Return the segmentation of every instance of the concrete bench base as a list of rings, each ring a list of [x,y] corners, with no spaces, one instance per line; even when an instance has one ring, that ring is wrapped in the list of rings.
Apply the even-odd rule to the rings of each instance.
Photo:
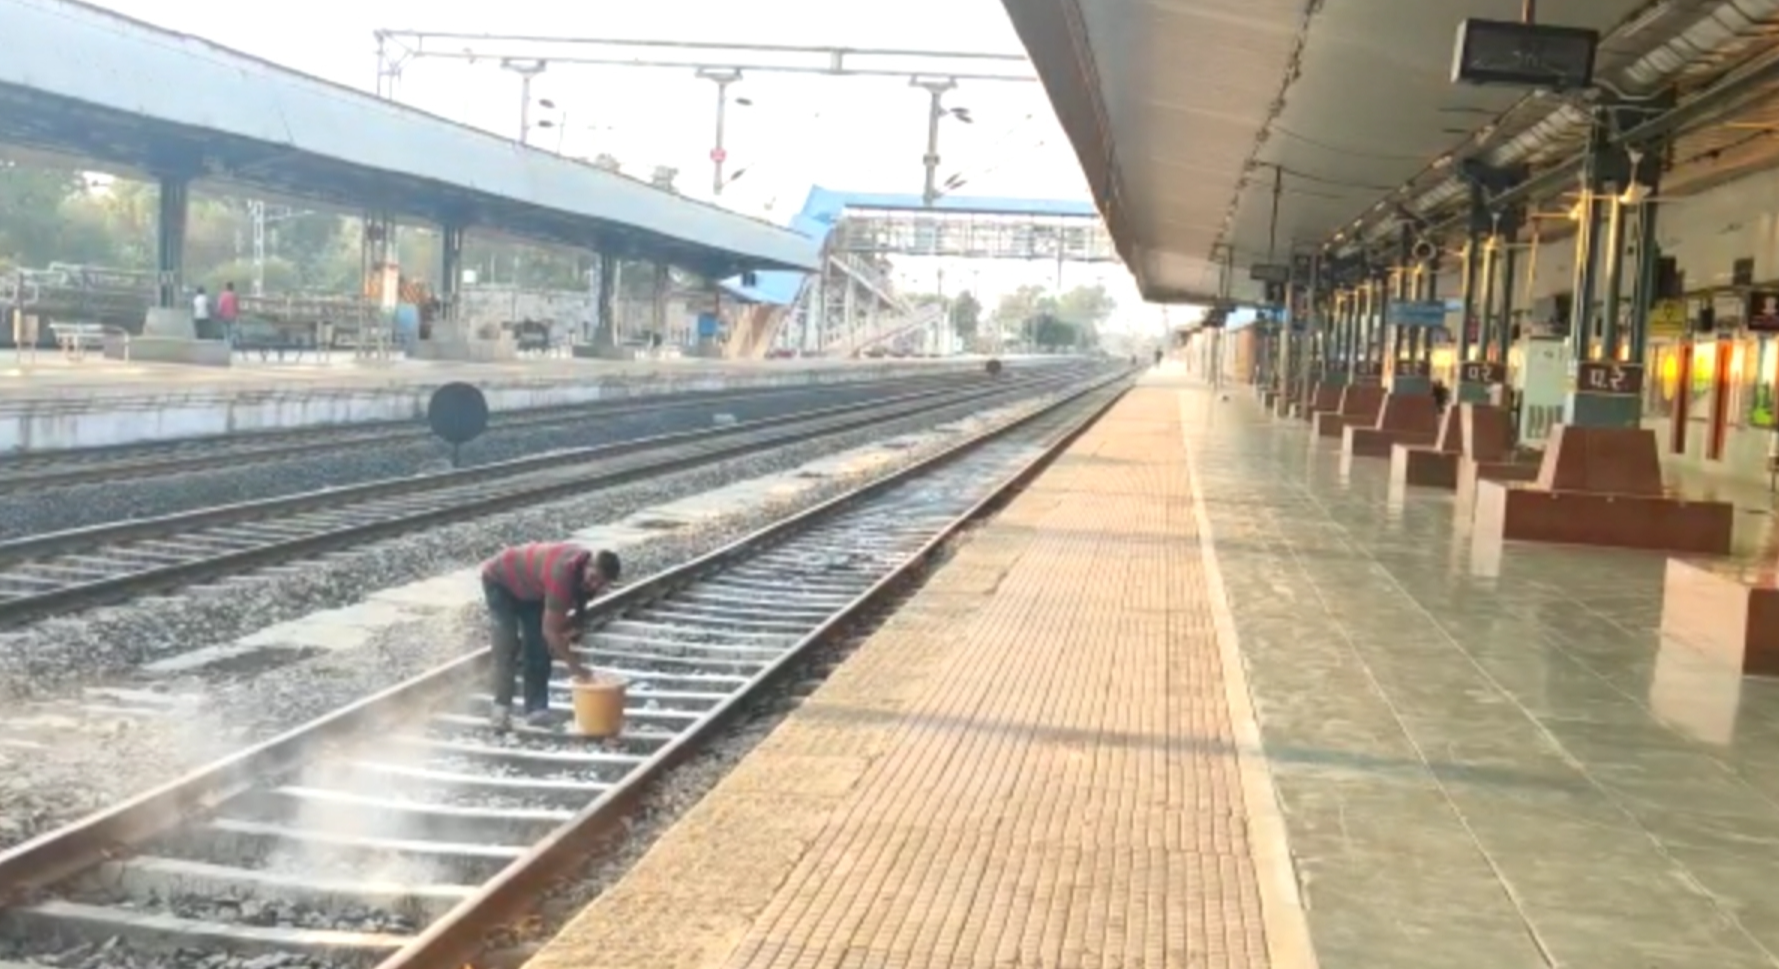
[[[1458,453],[1441,451],[1429,446],[1394,443],[1391,450],[1391,482],[1393,487],[1424,487],[1452,490],[1456,488],[1459,457]]]
[[[1746,675],[1779,676],[1779,575],[1770,569],[1751,569],[1727,564],[1670,559],[1667,564],[1663,593],[1662,634],[1726,664]]]
[[[1462,504],[1469,504],[1475,499],[1478,482],[1486,480],[1507,483],[1535,481],[1540,473],[1540,465],[1529,461],[1478,461],[1461,455],[1455,467],[1455,488],[1457,500]]]
[[[1703,555],[1724,555],[1730,550],[1734,510],[1732,504],[1721,502],[1693,502],[1674,497],[1549,490],[1521,483],[1484,480],[1475,483],[1474,534],[1477,541],[1521,541],[1648,550]]]
[[[1349,426],[1343,430],[1343,453],[1350,457],[1389,458],[1395,445],[1432,446],[1437,434],[1366,427]]]
[[[158,363],[171,363],[215,367],[228,367],[232,365],[232,352],[228,345],[219,340],[203,340],[165,336],[143,335],[114,335],[105,337],[104,356],[108,359]]]
[[[1319,411],[1312,415],[1311,420],[1315,435],[1319,438],[1340,439],[1350,420],[1348,416],[1337,412]]]

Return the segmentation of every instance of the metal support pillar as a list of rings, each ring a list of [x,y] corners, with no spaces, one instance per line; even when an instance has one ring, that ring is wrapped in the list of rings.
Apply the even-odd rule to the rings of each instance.
[[[606,252],[596,255],[594,307],[593,331],[589,341],[594,347],[605,348],[615,347],[617,341],[617,332],[614,308],[618,285],[618,257]]]
[[[1573,335],[1575,387],[1565,406],[1564,422],[1576,426],[1636,428],[1641,425],[1648,315],[1653,300],[1658,247],[1653,233],[1655,203],[1641,200],[1654,195],[1665,148],[1645,147],[1634,152],[1620,147],[1601,147],[1611,131],[1597,137],[1587,168],[1589,185],[1594,195],[1592,235],[1604,234],[1584,261],[1591,274],[1604,274],[1604,314],[1597,347],[1591,340],[1592,328]],[[1630,306],[1624,307],[1627,203],[1620,200],[1623,192],[1637,209],[1639,242],[1631,283]],[[1608,113],[1616,130],[1638,118],[1636,110]],[[1578,249],[1578,277],[1584,263]],[[1576,299],[1581,299],[1585,290],[1578,284]],[[1591,281],[1585,293],[1592,297]]]
[[[1327,370],[1326,328],[1328,308],[1323,288],[1324,258],[1319,252],[1311,257],[1309,279],[1303,297],[1306,316],[1302,346],[1303,350],[1295,396],[1300,403],[1298,413],[1306,413],[1313,388],[1322,381]]]
[[[1606,228],[1602,255],[1605,265],[1605,286],[1601,346],[1598,357],[1607,360],[1622,360],[1622,349],[1619,316],[1625,279],[1625,230],[1622,206],[1617,197],[1603,199]]]
[[[1566,400],[1563,420],[1566,425],[1600,427],[1638,426],[1641,407],[1641,364],[1627,372],[1616,360],[1617,323],[1609,320],[1603,328],[1594,307],[1597,294],[1605,297],[1607,315],[1617,313],[1619,300],[1610,291],[1623,280],[1622,222],[1616,216],[1618,187],[1628,185],[1633,177],[1627,154],[1611,146],[1612,126],[1597,123],[1584,169],[1582,215],[1576,238],[1575,276],[1570,342],[1574,388]],[[1599,293],[1604,273],[1607,293]]]
[[[1382,381],[1385,344],[1383,328],[1383,303],[1386,292],[1385,281],[1373,273],[1362,285],[1362,318],[1363,345],[1360,357],[1362,365],[1357,371],[1357,383],[1378,384]]]
[[[184,306],[184,255],[189,215],[189,179],[183,176],[161,176],[158,180],[157,237],[156,253],[158,280],[157,302],[162,309]]]
[[[1501,241],[1498,235],[1492,232],[1483,239],[1483,252],[1481,262],[1480,300],[1478,308],[1478,338],[1474,356],[1476,361],[1494,362],[1495,333],[1497,318],[1497,293],[1499,260]]]
[[[462,325],[461,298],[463,254],[467,233],[466,227],[456,223],[446,223],[440,227],[440,283],[438,295],[441,306],[440,318],[435,320],[433,334],[435,340],[446,333],[466,338],[473,335],[459,331]]]
[[[842,329],[844,344],[854,353],[862,349],[859,342],[864,336],[859,325],[857,301],[858,286],[850,274],[841,273],[844,288],[842,292]]]
[[[1637,250],[1638,263],[1633,284],[1631,308],[1627,318],[1629,353],[1628,362],[1640,366],[1646,363],[1649,315],[1656,298],[1656,282],[1660,251],[1656,235],[1658,203],[1644,200],[1636,205],[1639,244]],[[1642,172],[1638,177],[1639,183],[1645,186],[1651,197],[1659,192],[1658,168],[1652,165],[1645,181]]]
[[[827,275],[825,270],[826,260],[824,256],[824,270],[813,275],[806,284],[808,288],[804,324],[803,351],[808,354],[819,354],[824,350],[826,335]]]
[[[1478,218],[1475,196],[1473,194],[1473,211],[1463,255],[1461,315],[1455,349],[1458,381],[1456,401],[1460,403],[1485,403],[1488,398],[1486,375],[1483,371],[1471,365],[1473,358],[1471,342],[1472,325],[1480,323],[1479,298],[1483,284],[1482,258],[1485,244],[1482,234],[1484,228]]]
[[[1342,290],[1336,294],[1334,348],[1327,375],[1330,382],[1338,386],[1343,386],[1352,382],[1353,361],[1356,348],[1356,323],[1357,289],[1352,287]]]
[[[662,346],[666,345],[669,339],[667,331],[667,305],[671,289],[671,275],[670,268],[666,263],[656,262],[654,266],[654,282],[651,303],[651,330],[661,341]]]

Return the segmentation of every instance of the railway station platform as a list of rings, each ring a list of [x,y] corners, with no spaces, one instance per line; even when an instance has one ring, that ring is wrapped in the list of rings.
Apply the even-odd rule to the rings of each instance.
[[[1779,967],[1779,899],[1769,887],[1779,855],[1779,683],[1743,676],[1660,635],[1664,556],[1516,544],[1479,558],[1449,493],[1391,494],[1387,462],[1357,462],[1343,472],[1339,452],[1232,391],[1227,399],[1168,371],[1151,375],[999,516],[976,531],[913,599],[615,884],[529,962],[529,969],[601,964],[673,967],[1156,966],[1388,969]]]
[[[572,405],[606,399],[701,391],[887,379],[902,375],[981,367],[982,361],[961,359],[789,360],[727,361],[692,359],[617,361],[554,358],[480,364],[409,360],[368,361],[337,353],[325,361],[256,362],[226,369],[94,359],[68,360],[46,352],[31,360],[0,350],[0,455],[21,451],[105,446],[247,431],[282,430],[330,424],[419,418],[433,389],[454,380],[481,386],[493,411]]]
[[[614,887],[529,963],[530,969],[566,969],[590,965],[674,967],[1167,966],[1244,967],[1309,965],[1291,950],[1294,909],[1281,838],[1237,663],[1229,665],[1213,562],[1205,554],[1181,439],[1181,395],[1169,386],[1147,386],[1126,397],[1010,506],[971,538],[932,580]]]

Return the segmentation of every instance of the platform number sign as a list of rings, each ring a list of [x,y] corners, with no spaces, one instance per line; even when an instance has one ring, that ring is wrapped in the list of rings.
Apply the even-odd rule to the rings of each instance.
[[[1459,377],[1461,383],[1470,384],[1496,384],[1505,382],[1505,372],[1501,364],[1491,361],[1466,361],[1460,364]]]
[[[1578,392],[1596,395],[1623,396],[1640,396],[1643,391],[1643,366],[1613,361],[1589,361],[1578,364],[1576,386]]]

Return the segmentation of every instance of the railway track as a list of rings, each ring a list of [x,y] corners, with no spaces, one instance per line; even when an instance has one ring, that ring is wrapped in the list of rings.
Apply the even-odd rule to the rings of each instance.
[[[410,446],[434,440],[422,421],[405,420],[258,432],[0,458],[0,495],[59,487],[146,478],[367,449]],[[719,392],[696,392],[491,414],[488,435],[641,415],[714,410],[809,395],[847,396],[892,387],[900,391],[951,386],[981,381],[981,375],[973,372],[913,377],[889,381],[855,382]]]
[[[0,542],[0,626],[292,560],[405,532],[676,472],[766,449],[864,429],[890,421],[967,406],[988,408],[1024,396],[1059,389],[1082,377],[1084,369],[1059,367],[961,386],[905,393],[886,399],[582,449],[569,450],[420,477],[406,477],[101,526],[48,533]]]
[[[487,727],[489,653],[483,649],[108,810],[0,854],[0,938],[14,940],[12,958],[56,957],[76,945],[103,956],[102,945],[169,957],[163,965],[455,967],[474,959],[490,931],[525,917],[557,878],[584,860],[590,848],[623,835],[622,819],[646,788],[797,665],[799,659],[889,593],[952,534],[1027,479],[1122,394],[1127,378],[1117,374],[1076,388],[1029,417],[955,446],[902,472],[778,522],[718,551],[625,588],[597,602],[580,650],[589,664],[629,680],[628,725],[620,739],[595,742],[554,727],[520,727],[504,735]],[[570,718],[568,685],[552,683],[551,712],[565,725]],[[202,962],[221,953],[239,962]]]

